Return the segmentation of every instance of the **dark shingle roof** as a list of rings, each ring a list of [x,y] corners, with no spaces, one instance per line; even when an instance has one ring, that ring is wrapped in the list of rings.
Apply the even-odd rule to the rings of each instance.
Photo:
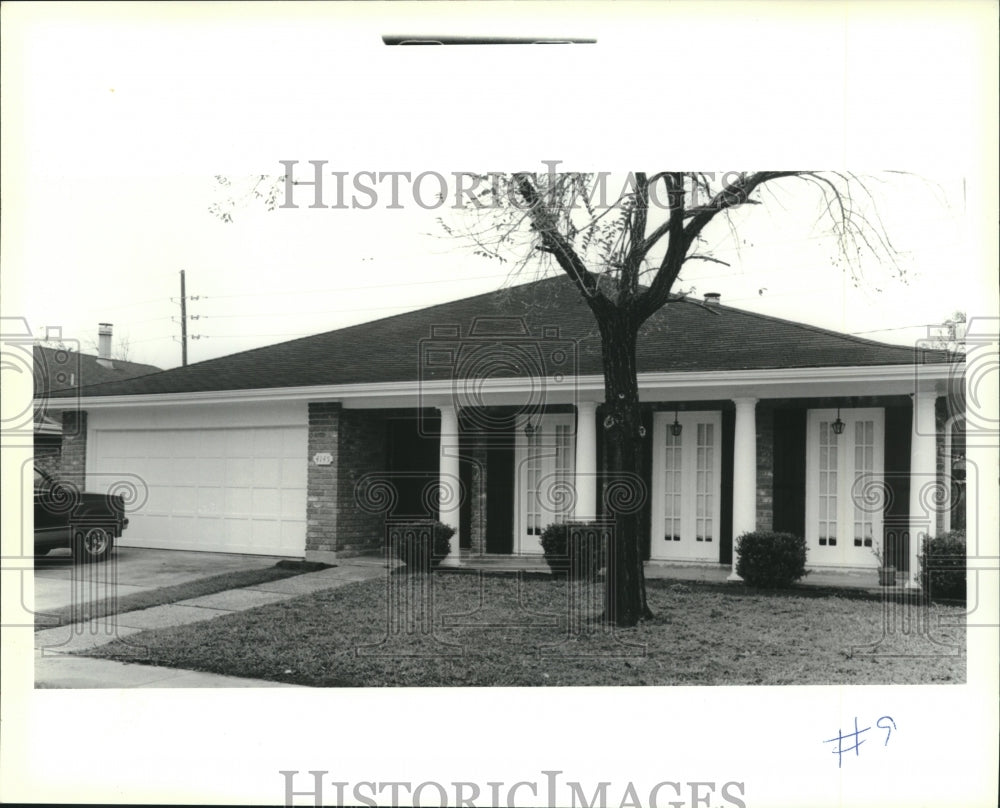
[[[64,349],[38,345],[33,345],[34,374],[33,385],[35,398],[57,391],[109,382],[114,382],[159,372],[161,368],[151,365],[112,359],[110,365],[100,364],[98,356]]]
[[[579,375],[602,374],[600,339],[591,312],[566,277],[554,277],[362,324],[205,361],[125,381],[110,382],[81,391],[84,396],[155,394],[403,381],[447,377],[450,368],[420,371],[421,351],[431,347],[432,328],[465,338],[475,331],[476,338],[488,340],[487,333],[516,332],[521,317],[530,334],[519,342],[537,339],[546,347],[556,342],[549,328],[558,329],[559,341],[576,346],[575,370]],[[890,345],[722,305],[708,306],[689,300],[675,300],[647,320],[639,336],[638,371],[712,371],[801,367],[902,365],[915,362],[913,348]],[[495,363],[482,363],[474,375],[528,376],[525,364]],[[453,346],[438,333],[443,364],[454,366]],[[944,353],[930,357],[930,361],[948,361]]]

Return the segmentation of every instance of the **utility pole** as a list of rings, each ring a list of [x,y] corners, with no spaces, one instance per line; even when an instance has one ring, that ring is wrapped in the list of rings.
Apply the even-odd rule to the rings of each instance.
[[[200,300],[200,296],[187,296],[186,291],[186,285],[185,270],[180,270],[180,297],[179,301],[181,310],[180,320],[181,330],[181,335],[180,340],[182,348],[182,366],[187,366],[188,362],[188,342],[189,336],[188,332],[187,321],[189,317],[187,313],[187,302]],[[194,340],[202,338],[202,335],[194,334],[189,338]],[[190,315],[190,319],[195,320],[199,319],[201,315]],[[171,302],[179,302],[174,298],[170,298]],[[176,320],[172,316],[171,320]],[[172,338],[176,341],[177,337]]]
[[[187,366],[187,321],[186,308],[185,271],[180,269],[180,283],[181,327],[182,333],[181,337],[182,351],[182,366]]]

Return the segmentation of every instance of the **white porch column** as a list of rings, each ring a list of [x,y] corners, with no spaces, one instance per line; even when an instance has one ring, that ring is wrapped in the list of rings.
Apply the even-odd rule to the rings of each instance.
[[[755,411],[757,398],[749,397],[733,398],[735,406],[734,462],[733,479],[733,537],[732,570],[727,580],[738,581],[743,579],[736,573],[737,557],[737,542],[739,535],[756,530],[757,459],[756,455],[757,449]]]
[[[582,401],[577,404],[577,412],[575,456],[575,491],[576,501],[574,517],[578,520],[595,520],[597,515],[597,471],[596,402]]]
[[[441,420],[439,470],[439,487],[440,495],[439,520],[455,528],[455,532],[451,539],[450,553],[440,563],[445,566],[460,566],[460,492],[459,429],[457,408],[453,406],[440,406]]]
[[[935,395],[920,392],[913,394],[913,412],[910,459],[909,524],[909,573],[905,588],[919,588],[919,558],[924,538],[935,530],[935,514],[929,510],[934,499],[932,495],[921,496],[922,489],[932,484],[936,477],[935,410]]]

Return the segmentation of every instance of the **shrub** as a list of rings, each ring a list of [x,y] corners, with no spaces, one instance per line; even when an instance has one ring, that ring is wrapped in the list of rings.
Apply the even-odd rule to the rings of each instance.
[[[966,547],[966,536],[964,530],[954,530],[924,541],[923,552],[919,557],[920,567],[920,583],[926,593],[933,598],[952,599],[964,601],[966,597],[966,578],[967,570]]]
[[[411,571],[429,571],[448,555],[451,545],[451,539],[456,529],[442,522],[426,520],[391,524],[389,531],[390,551],[408,566]]]
[[[594,522],[551,523],[544,530],[541,537],[541,543],[545,560],[554,574],[567,573],[571,579],[595,580],[604,563],[604,554],[607,543],[607,529]],[[572,539],[573,547],[569,546]]]
[[[807,574],[805,567],[806,557],[806,547],[804,538],[787,533],[764,531],[744,533],[738,540],[737,549],[738,556],[736,570],[749,586],[765,588],[786,588]]]

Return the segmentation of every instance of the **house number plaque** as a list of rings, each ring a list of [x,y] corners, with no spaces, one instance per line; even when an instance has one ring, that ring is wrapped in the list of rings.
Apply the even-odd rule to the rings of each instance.
[[[327,466],[332,464],[333,457],[331,453],[326,452],[315,453],[313,460],[314,464],[320,466]]]

